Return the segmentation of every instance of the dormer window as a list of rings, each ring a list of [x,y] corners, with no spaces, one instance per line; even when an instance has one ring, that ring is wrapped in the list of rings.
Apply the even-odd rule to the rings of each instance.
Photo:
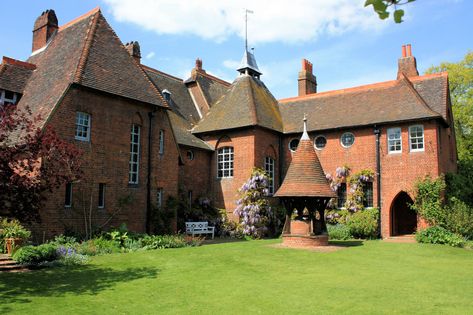
[[[0,90],[0,105],[11,104],[16,104],[17,100],[17,94],[13,92],[4,90]]]
[[[171,92],[169,90],[165,89],[162,92],[162,94],[164,98],[167,101],[165,102],[170,102],[171,100]]]

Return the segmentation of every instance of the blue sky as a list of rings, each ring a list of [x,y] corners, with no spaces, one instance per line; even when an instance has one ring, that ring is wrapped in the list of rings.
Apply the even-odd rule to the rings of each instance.
[[[254,14],[249,15],[249,46],[255,48],[255,55],[259,66],[263,73],[262,79],[277,99],[297,95],[297,76],[302,58],[308,58],[314,65],[319,91],[338,89],[388,80],[396,79],[397,61],[401,54],[401,45],[411,42],[420,72],[443,61],[458,62],[473,46],[471,31],[473,30],[473,0],[419,0],[403,7],[406,11],[405,21],[401,24],[379,20],[371,8],[363,8],[364,0],[279,0],[267,1],[245,0],[208,0],[204,1],[186,0],[83,0],[79,1],[47,0],[14,1],[4,0],[1,7],[9,14],[3,14],[2,19],[0,55],[26,60],[31,52],[32,27],[37,16],[47,9],[55,9],[60,26],[98,6],[123,42],[138,40],[141,46],[142,63],[182,78],[188,76],[197,57],[203,59],[203,67],[210,73],[229,81],[233,80],[237,74],[235,70],[242,56],[244,47],[244,7],[254,10]]]

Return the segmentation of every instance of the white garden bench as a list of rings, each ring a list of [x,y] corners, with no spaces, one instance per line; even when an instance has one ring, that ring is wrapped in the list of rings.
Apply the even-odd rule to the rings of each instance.
[[[211,226],[208,226],[208,222],[186,222],[186,234],[189,234],[193,236],[197,234],[197,235],[208,234],[212,234],[212,239],[214,239],[214,233],[215,227]]]

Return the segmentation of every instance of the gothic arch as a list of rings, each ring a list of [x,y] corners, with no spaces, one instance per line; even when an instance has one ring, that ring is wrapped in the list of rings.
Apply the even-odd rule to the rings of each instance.
[[[277,154],[275,149],[273,145],[269,145],[266,150],[265,153],[265,157],[267,156],[272,158],[276,160],[277,158]]]
[[[400,235],[411,234],[415,233],[417,226],[417,215],[414,210],[413,210],[408,206],[413,203],[413,199],[411,197],[408,193],[404,191],[400,191],[393,200],[391,204],[390,211],[390,234],[393,236]]]
[[[133,116],[132,120],[132,124],[137,124],[141,126],[143,126],[143,120],[142,115],[138,112],[136,112]]]
[[[215,148],[216,149],[221,147],[232,146],[233,146],[233,144],[231,138],[225,135],[221,137],[220,137],[217,142]]]

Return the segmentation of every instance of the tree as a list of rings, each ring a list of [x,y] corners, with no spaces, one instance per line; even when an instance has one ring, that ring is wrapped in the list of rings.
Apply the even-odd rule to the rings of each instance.
[[[403,21],[402,18],[404,15],[404,10],[398,8],[398,6],[404,5],[411,2],[413,2],[416,0],[365,0],[365,7],[372,5],[374,10],[378,15],[380,19],[384,19],[388,18],[390,14],[389,10],[390,6],[394,8],[393,15],[394,20],[396,23],[400,23]]]
[[[45,192],[52,192],[67,182],[77,180],[80,176],[81,151],[72,144],[59,138],[51,126],[43,129],[35,127],[42,117],[37,116],[33,118],[30,109],[20,110],[11,104],[0,107],[0,210],[2,214],[14,217],[24,222],[40,221],[39,210],[45,199]]]
[[[445,62],[430,68],[425,73],[435,73],[447,71],[449,75],[449,84],[457,145],[458,157],[458,175],[447,175],[447,192],[449,196],[454,196],[473,206],[473,52],[468,52],[460,62],[455,63]]]

